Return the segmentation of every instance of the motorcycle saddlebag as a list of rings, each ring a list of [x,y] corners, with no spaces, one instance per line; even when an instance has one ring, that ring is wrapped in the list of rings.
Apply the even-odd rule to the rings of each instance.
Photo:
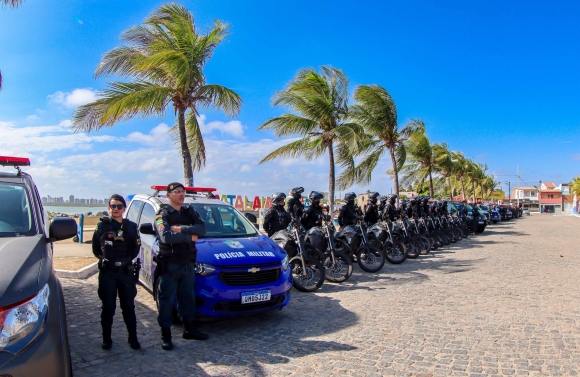
[[[276,244],[286,251],[289,258],[293,258],[297,253],[296,243],[293,238],[291,233],[286,230],[280,230],[270,237]]]
[[[382,224],[378,223],[374,223],[368,230],[368,232],[374,234],[374,235],[381,243],[385,242],[388,236],[388,234],[385,228]]]
[[[344,227],[336,234],[336,238],[341,238],[345,239],[347,243],[351,250],[356,251],[358,247],[359,247],[361,243],[361,239],[355,227],[351,225]]]

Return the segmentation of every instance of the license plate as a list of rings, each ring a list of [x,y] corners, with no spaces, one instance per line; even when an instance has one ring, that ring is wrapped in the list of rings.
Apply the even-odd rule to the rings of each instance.
[[[483,224],[485,222],[483,221],[479,221],[479,224]]]
[[[258,302],[269,301],[271,298],[271,292],[268,290],[265,291],[251,292],[241,294],[241,302],[242,304],[246,304]]]

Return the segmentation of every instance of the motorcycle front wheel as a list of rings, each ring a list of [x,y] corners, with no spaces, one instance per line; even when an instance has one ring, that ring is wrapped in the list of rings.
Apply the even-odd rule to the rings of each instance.
[[[406,244],[406,250],[407,258],[414,259],[418,258],[420,254],[421,250],[421,243],[415,238],[413,237],[409,239],[409,243]]]
[[[345,282],[352,274],[353,270],[353,264],[351,259],[347,255],[340,251],[336,250],[334,252],[334,263],[332,257],[329,252],[324,264],[325,274],[326,280],[337,283]]]
[[[383,249],[386,257],[387,261],[392,264],[398,264],[402,263],[406,260],[407,256],[404,248],[401,242],[397,240],[392,241],[394,242],[386,242]]]
[[[374,273],[380,271],[383,267],[385,263],[385,256],[381,249],[375,246],[371,245],[363,245],[358,248],[356,254],[357,258],[357,262],[360,268],[366,272]]]
[[[325,274],[325,270],[322,264],[314,258],[304,255],[304,264],[302,263],[302,259],[298,256],[292,258],[289,262],[293,279],[293,287],[302,292],[312,292],[318,290],[323,285]]]

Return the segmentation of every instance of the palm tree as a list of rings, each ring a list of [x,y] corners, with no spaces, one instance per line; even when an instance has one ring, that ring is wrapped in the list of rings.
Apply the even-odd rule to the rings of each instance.
[[[72,128],[76,131],[89,132],[112,126],[119,121],[131,119],[136,116],[164,115],[171,103],[177,118],[171,132],[178,138],[183,161],[185,185],[193,185],[193,170],[198,171],[206,165],[205,147],[197,119],[199,108],[218,108],[231,117],[239,113],[242,101],[240,96],[230,89],[217,84],[207,84],[203,69],[217,47],[228,34],[228,25],[216,20],[208,33],[200,34],[196,28],[192,14],[180,4],[171,3],[163,5],[152,13],[141,26],[135,26],[125,31],[120,37],[126,45],[114,48],[105,54],[95,72],[95,77],[114,75],[127,77],[130,81],[108,83],[106,89],[99,92],[99,99],[77,109],[73,115]]]
[[[465,180],[468,176],[470,167],[471,165],[468,159],[466,159],[462,153],[456,151],[452,153],[452,157],[453,166],[452,170],[455,177],[459,182],[461,186],[463,200],[467,199],[465,192]]]
[[[286,107],[296,114],[286,114],[270,119],[260,126],[257,130],[273,130],[277,137],[299,136],[299,139],[277,149],[269,154],[261,160],[260,164],[280,158],[295,158],[302,156],[308,160],[313,160],[328,152],[329,159],[329,204],[331,209],[334,203],[335,181],[335,166],[337,162],[343,167],[347,158],[359,139],[357,135],[362,134],[362,128],[353,123],[349,122],[348,95],[348,87],[349,81],[342,70],[327,66],[323,66],[320,73],[313,68],[302,69],[292,81],[288,84],[286,89],[275,94],[273,98],[273,105]]]
[[[366,184],[370,183],[372,173],[382,156],[388,151],[393,168],[390,172],[394,179],[395,193],[399,194],[399,185],[398,172],[404,164],[406,159],[406,150],[405,143],[414,132],[424,132],[424,124],[420,121],[413,121],[402,128],[398,127],[396,105],[387,90],[378,85],[359,85],[355,91],[354,97],[357,102],[351,109],[351,114],[353,118],[364,130],[366,137],[361,137],[360,148],[355,151],[355,155],[363,158],[356,167],[352,158],[340,178],[340,186],[345,188],[358,183]]]
[[[13,8],[15,8],[19,6],[23,1],[24,0],[0,0],[3,4],[4,6],[8,5]]]
[[[433,173],[436,171],[437,167],[433,146],[425,133],[413,133],[409,138],[406,144],[407,154],[407,161],[400,171],[403,176],[402,181],[403,185],[407,185],[413,182],[419,182],[423,184],[428,177],[429,181],[429,188],[430,196],[434,197]],[[422,120],[417,120],[414,122],[424,128],[424,124]]]

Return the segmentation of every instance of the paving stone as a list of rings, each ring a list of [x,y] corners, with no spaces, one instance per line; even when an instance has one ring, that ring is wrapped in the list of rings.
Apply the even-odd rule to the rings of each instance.
[[[126,342],[127,334],[119,307],[113,326],[113,348],[107,352],[100,349],[100,302],[97,295],[97,275],[85,280],[61,279],[65,295],[74,376],[200,376],[204,377],[253,376],[409,376],[418,377],[441,376],[577,376],[580,363],[580,293],[577,288],[578,242],[580,238],[580,219],[575,217],[542,215],[537,214],[515,221],[488,226],[485,232],[398,265],[387,264],[378,274],[365,274],[355,264],[355,271],[349,281],[339,285],[326,282],[316,293],[293,292],[292,303],[281,311],[218,321],[200,322],[198,327],[212,337],[206,342],[181,339],[182,326],[173,326],[175,349],[170,352],[161,350],[155,302],[149,292],[139,286],[136,304],[141,350],[131,350]]]

